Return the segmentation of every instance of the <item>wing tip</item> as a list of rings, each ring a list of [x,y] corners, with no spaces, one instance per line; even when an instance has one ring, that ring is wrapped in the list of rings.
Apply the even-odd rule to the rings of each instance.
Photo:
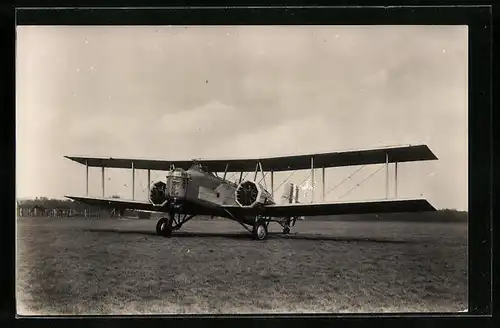
[[[429,153],[429,155],[428,159],[431,160],[438,160],[439,158],[437,156],[431,149],[428,144],[426,144],[424,143],[420,145],[426,148],[426,149]]]
[[[76,162],[81,164],[85,164],[84,162],[82,163],[82,158],[77,156],[64,155],[63,158]]]

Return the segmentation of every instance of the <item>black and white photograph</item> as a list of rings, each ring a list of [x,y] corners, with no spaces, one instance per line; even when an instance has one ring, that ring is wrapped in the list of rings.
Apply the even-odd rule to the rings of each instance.
[[[367,313],[468,312],[468,26],[452,25],[137,25],[47,26],[23,25],[16,27],[16,309],[19,316],[80,315]]]

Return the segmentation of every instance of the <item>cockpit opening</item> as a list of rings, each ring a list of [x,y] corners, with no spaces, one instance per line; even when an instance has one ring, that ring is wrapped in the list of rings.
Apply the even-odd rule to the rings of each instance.
[[[197,163],[190,167],[191,170],[196,170],[203,173],[208,174],[215,177],[215,175],[210,171],[206,165],[199,163]]]

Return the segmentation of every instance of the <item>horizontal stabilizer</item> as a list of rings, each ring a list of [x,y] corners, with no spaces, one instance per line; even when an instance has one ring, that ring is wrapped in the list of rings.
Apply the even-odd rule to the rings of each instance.
[[[273,217],[321,216],[328,215],[370,214],[395,213],[437,211],[426,199],[408,199],[406,200],[383,200],[350,202],[340,202],[303,204],[297,203],[278,205],[270,205],[258,207],[247,208],[243,208],[236,206],[224,206],[224,208],[231,212],[234,216],[247,215],[259,215]]]

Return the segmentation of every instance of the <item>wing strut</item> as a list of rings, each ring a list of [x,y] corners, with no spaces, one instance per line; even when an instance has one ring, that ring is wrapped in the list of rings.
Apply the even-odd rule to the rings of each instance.
[[[135,200],[135,170],[134,161],[132,161],[132,200]]]
[[[147,186],[148,190],[148,198],[150,194],[151,189],[150,191],[151,185],[150,170],[149,168],[147,171],[147,177],[148,181],[147,184],[148,188]]]
[[[264,182],[264,186],[267,190],[267,185],[265,179],[265,174],[264,174],[261,162],[259,160],[258,164],[262,175],[262,180],[260,180]]]
[[[314,203],[314,159],[315,158],[311,157],[311,203]]]
[[[259,184],[263,182],[266,189],[267,189],[265,178],[266,177],[268,172],[266,172],[262,174],[263,177],[259,180]]]
[[[86,169],[86,196],[88,196],[89,184],[88,185],[89,175],[89,169],[88,162],[86,159],[85,163]]]
[[[386,154],[386,160],[385,164],[386,172],[386,188],[385,192],[386,196],[386,199],[388,199],[389,191],[389,156],[387,152]]]
[[[325,199],[325,178],[326,180],[325,175],[325,167],[322,167],[322,200],[324,203]]]
[[[105,168],[103,165],[101,168],[102,187],[102,196],[104,199],[105,195]]]
[[[395,196],[397,199],[398,195],[398,185],[397,181],[398,167],[398,163],[396,160],[395,165]]]
[[[272,169],[271,171],[271,195],[273,198],[274,200],[274,177],[273,173],[274,173]]]

